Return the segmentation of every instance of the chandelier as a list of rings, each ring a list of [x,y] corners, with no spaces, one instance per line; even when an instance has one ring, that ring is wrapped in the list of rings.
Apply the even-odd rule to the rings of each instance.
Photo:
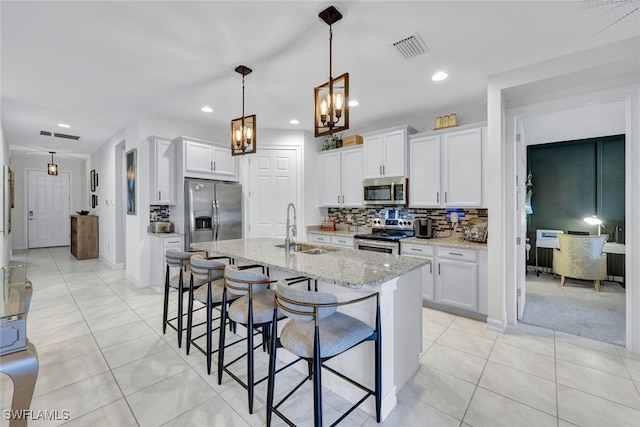
[[[55,154],[55,152],[49,152],[51,155],[51,163],[48,163],[47,173],[50,175],[58,175],[58,165],[53,163],[53,154]]]
[[[349,77],[348,73],[343,74],[333,79],[332,70],[332,24],[342,19],[342,15],[335,7],[331,6],[319,13],[319,17],[329,26],[329,81],[315,88],[315,117],[314,121],[315,137],[327,135],[346,130],[349,128],[349,111],[348,107]]]
[[[236,67],[235,71],[242,75],[242,117],[231,120],[231,152],[232,156],[250,154],[256,152],[256,115],[245,116],[245,76],[251,73],[251,69],[243,65]]]

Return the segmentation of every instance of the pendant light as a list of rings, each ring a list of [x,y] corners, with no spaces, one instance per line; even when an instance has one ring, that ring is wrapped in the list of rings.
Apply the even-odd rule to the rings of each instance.
[[[231,120],[231,152],[232,156],[250,154],[256,152],[256,115],[245,116],[245,76],[251,73],[251,69],[243,65],[236,67],[235,71],[242,75],[242,117]]]
[[[315,88],[315,117],[314,121],[315,137],[328,135],[349,129],[349,111],[348,107],[349,85],[349,74],[346,73],[334,78],[332,74],[332,24],[342,19],[342,15],[335,7],[331,6],[319,13],[319,17],[329,26],[329,81]]]
[[[53,163],[53,154],[55,154],[55,152],[49,152],[51,155],[51,163],[48,163],[47,173],[50,175],[58,175],[58,165]]]

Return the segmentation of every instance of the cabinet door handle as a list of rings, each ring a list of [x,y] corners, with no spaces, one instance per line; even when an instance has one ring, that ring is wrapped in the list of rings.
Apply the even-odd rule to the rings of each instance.
[[[338,195],[337,198],[337,202],[340,203],[340,195]]]
[[[213,169],[215,172],[216,168],[216,163],[214,160],[213,165]]]
[[[459,253],[450,252],[447,254],[452,255],[459,256],[463,256],[463,254]]]
[[[385,175],[385,165],[382,165],[382,174]]]
[[[342,202],[344,205],[344,195],[342,195]]]
[[[382,165],[379,165],[379,174],[382,175]]]
[[[437,197],[436,197],[438,205],[439,203],[439,192],[437,192]]]
[[[430,274],[434,273],[433,272],[432,265],[434,264],[430,263],[429,266],[430,264]]]
[[[438,267],[438,275],[442,274],[441,273],[441,267],[440,269],[441,265],[439,262]]]
[[[414,251],[423,252],[423,250],[418,248],[410,248],[410,250]]]
[[[214,169],[213,162],[212,160],[210,163],[210,170],[212,171],[214,170],[213,167]]]
[[[159,193],[158,199],[161,200],[162,199],[161,195],[161,191],[157,192]]]
[[[445,203],[449,202],[448,201],[448,195],[446,191],[445,193]]]

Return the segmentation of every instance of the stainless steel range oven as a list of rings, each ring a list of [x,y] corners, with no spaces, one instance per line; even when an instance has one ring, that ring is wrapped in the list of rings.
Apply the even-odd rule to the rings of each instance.
[[[394,209],[389,209],[385,214],[385,218],[377,218],[372,221],[372,230],[371,234],[354,235],[354,249],[373,251],[397,255],[400,253],[400,240],[414,235],[413,226],[413,220],[409,219],[402,219],[398,218],[398,211]]]

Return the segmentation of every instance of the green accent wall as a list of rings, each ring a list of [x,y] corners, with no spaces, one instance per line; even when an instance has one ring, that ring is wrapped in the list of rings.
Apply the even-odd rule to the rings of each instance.
[[[602,233],[609,235],[609,240],[613,240],[613,232],[616,225],[624,228],[625,216],[625,135],[612,136],[528,146],[527,151],[527,160],[529,171],[532,175],[533,191],[531,199],[532,214],[527,217],[528,236],[535,250],[535,233],[537,229],[548,229],[585,232],[597,235],[597,226],[587,224],[583,218],[596,214],[602,220],[605,227]],[[539,264],[546,265],[546,261]]]

